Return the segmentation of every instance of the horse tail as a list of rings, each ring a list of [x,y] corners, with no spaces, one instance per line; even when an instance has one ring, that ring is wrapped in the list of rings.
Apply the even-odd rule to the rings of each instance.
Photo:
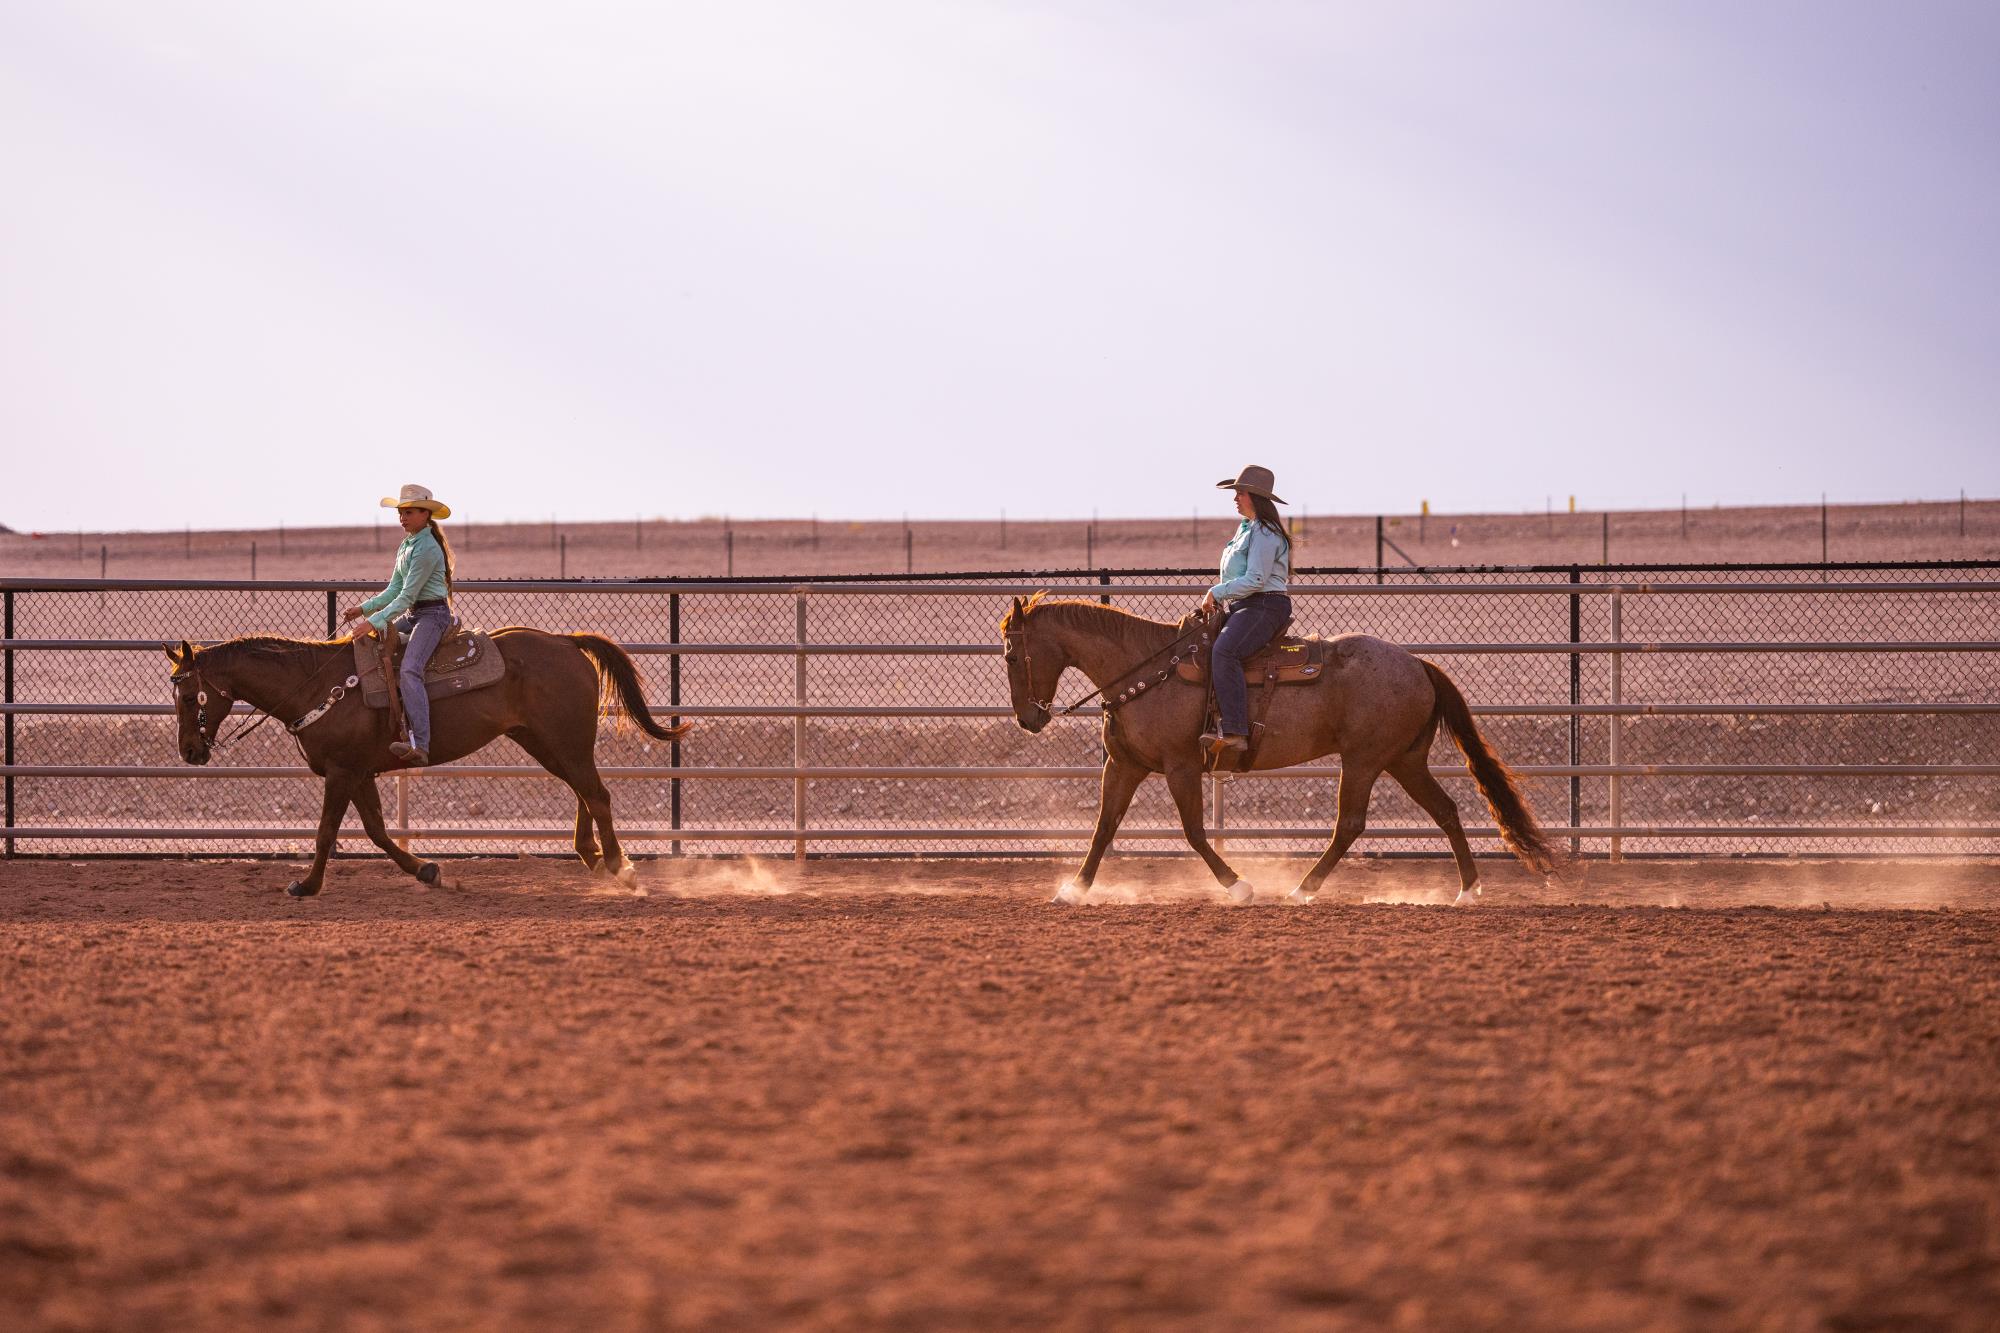
[[[1442,669],[1427,661],[1422,663],[1433,684],[1435,699],[1433,717],[1442,721],[1463,754],[1498,825],[1502,841],[1523,864],[1544,876],[1555,870],[1559,857],[1556,849],[1542,831],[1516,785],[1510,770],[1491,750],[1478,729],[1461,692]]]
[[[664,727],[653,720],[650,710],[643,697],[642,687],[633,660],[618,644],[598,634],[573,633],[565,636],[594,661],[600,677],[602,706],[607,713],[623,712],[650,736],[665,740],[677,740],[692,728],[691,721]]]

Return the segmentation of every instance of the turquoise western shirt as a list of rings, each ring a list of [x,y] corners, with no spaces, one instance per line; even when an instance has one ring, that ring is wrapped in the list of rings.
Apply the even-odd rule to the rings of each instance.
[[[380,630],[419,600],[441,600],[449,597],[442,548],[427,526],[408,536],[400,544],[391,580],[382,592],[360,604],[371,624]]]
[[[1209,590],[1209,595],[1220,604],[1262,592],[1284,593],[1287,589],[1290,566],[1289,543],[1255,520],[1244,520],[1223,551],[1220,567],[1220,581]]]

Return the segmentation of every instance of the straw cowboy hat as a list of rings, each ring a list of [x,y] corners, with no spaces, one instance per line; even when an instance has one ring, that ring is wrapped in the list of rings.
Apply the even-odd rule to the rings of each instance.
[[[1273,493],[1274,475],[1270,469],[1252,464],[1244,468],[1236,478],[1223,480],[1217,483],[1217,488],[1244,491],[1267,498],[1277,504],[1287,503]]]
[[[405,484],[397,497],[384,497],[380,502],[381,506],[396,509],[413,507],[427,509],[435,519],[447,519],[451,512],[449,506],[436,499],[428,488],[413,484]]]

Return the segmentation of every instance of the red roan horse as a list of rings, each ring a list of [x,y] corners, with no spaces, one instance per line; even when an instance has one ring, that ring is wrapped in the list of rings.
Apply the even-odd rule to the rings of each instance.
[[[1480,898],[1478,873],[1453,800],[1428,770],[1428,750],[1441,723],[1461,749],[1495,817],[1503,842],[1529,868],[1547,875],[1557,858],[1503,764],[1486,745],[1458,688],[1442,670],[1385,641],[1353,633],[1337,637],[1326,674],[1312,683],[1278,686],[1253,768],[1283,768],[1336,752],[1342,762],[1335,836],[1287,901],[1309,902],[1364,827],[1369,796],[1378,777],[1386,771],[1447,834],[1461,878],[1460,905]],[[1082,867],[1055,895],[1058,902],[1082,901],[1138,786],[1151,773],[1164,773],[1190,845],[1236,902],[1250,902],[1255,891],[1218,855],[1205,837],[1201,793],[1205,757],[1199,739],[1206,711],[1207,689],[1170,676],[1103,714],[1105,760],[1095,833]],[[1012,703],[1020,726],[1037,733],[1049,722],[1060,677],[1072,665],[1108,694],[1150,662],[1157,670],[1182,628],[1093,602],[1037,597],[1015,600],[1002,625]]]
[[[165,647],[172,666],[180,753],[189,764],[207,764],[219,730],[237,699],[289,726],[312,772],[326,780],[314,858],[306,877],[286,887],[295,898],[318,894],[345,810],[353,803],[369,838],[402,869],[427,884],[439,882],[439,867],[399,848],[387,833],[375,774],[403,766],[389,754],[390,713],[365,706],[358,687],[333,695],[354,669],[353,640],[306,641],[252,636],[197,650],[185,642]],[[681,737],[690,724],[662,727],[649,716],[635,666],[618,644],[595,634],[560,634],[513,626],[493,632],[491,639],[506,661],[506,676],[490,687],[434,701],[431,758],[441,763],[465,756],[504,734],[576,793],[575,849],[585,864],[634,886],[637,872],[620,848],[612,823],[609,794],[594,762],[598,715],[620,706],[647,734],[667,741]]]

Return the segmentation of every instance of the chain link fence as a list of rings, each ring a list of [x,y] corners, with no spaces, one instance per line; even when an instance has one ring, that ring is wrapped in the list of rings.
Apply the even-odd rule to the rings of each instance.
[[[1304,570],[1295,583],[1296,633],[1365,632],[1408,645],[1456,678],[1543,822],[1583,854],[1986,853],[2000,851],[2000,649],[2000,563],[1896,565]],[[1012,596],[1048,588],[1172,621],[1188,610],[1212,576],[1205,570],[1124,570],[838,580],[462,582],[455,602],[466,624],[605,632],[635,653],[656,712],[693,717],[698,727],[677,746],[606,726],[597,746],[626,846],[639,854],[1071,853],[1088,838],[1102,756],[1094,707],[1028,736],[1013,723],[997,625]],[[312,837],[320,791],[283,729],[261,728],[199,770],[178,764],[163,643],[265,634],[329,637],[338,605],[372,583],[8,580],[4,590],[6,855],[294,852]],[[384,781],[392,827],[431,853],[513,854],[566,848],[573,808],[569,793],[505,739],[462,762]],[[1273,852],[1318,851],[1329,835],[1339,769],[1327,763],[1209,782],[1210,832]],[[1366,852],[1445,854],[1442,837],[1392,783],[1377,785]],[[1118,840],[1123,850],[1185,850],[1163,781],[1143,786]],[[1441,739],[1431,760],[1474,826],[1485,828],[1485,809],[1450,743]],[[1072,673],[1059,696],[1075,700],[1091,688]]]

